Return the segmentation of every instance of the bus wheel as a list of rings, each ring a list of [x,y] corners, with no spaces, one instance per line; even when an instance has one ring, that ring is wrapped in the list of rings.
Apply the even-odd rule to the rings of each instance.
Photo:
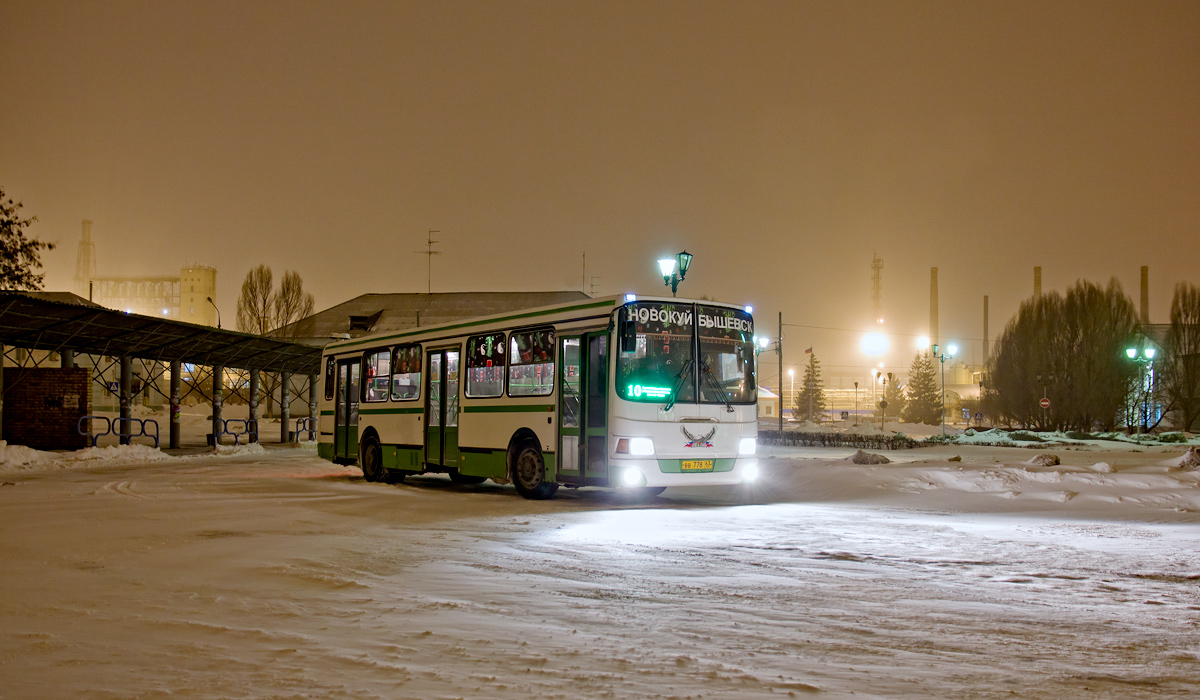
[[[451,469],[448,474],[451,481],[456,484],[470,485],[483,483],[486,479],[486,477],[466,475],[461,474],[457,469]]]
[[[361,468],[363,472],[364,478],[367,482],[375,482],[384,481],[387,472],[382,463],[382,452],[377,439],[372,437],[367,439],[360,447]]]
[[[552,497],[557,490],[558,485],[546,482],[544,460],[539,446],[531,441],[521,445],[512,468],[514,487],[524,498],[539,500]]]

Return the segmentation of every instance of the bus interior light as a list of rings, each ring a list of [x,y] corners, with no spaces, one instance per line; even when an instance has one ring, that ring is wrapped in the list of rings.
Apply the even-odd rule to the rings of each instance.
[[[752,455],[756,454],[756,437],[744,437],[740,439],[739,448],[739,455]]]

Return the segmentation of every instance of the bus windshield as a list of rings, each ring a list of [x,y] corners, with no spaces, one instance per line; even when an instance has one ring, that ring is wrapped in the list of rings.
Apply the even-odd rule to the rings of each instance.
[[[697,305],[697,313],[700,359],[698,370],[700,374],[700,395],[702,403],[733,403],[738,404],[753,403],[757,400],[754,369],[753,320],[749,314],[740,310],[721,307]]]
[[[754,367],[753,318],[744,311],[722,307],[664,302],[637,302],[623,307],[620,318],[617,392],[625,400],[644,402],[684,403],[698,402],[708,404],[748,404],[757,401]],[[697,344],[699,348],[698,362],[695,354]]]
[[[694,310],[692,304],[680,304],[657,302],[640,302],[624,306],[621,312],[621,328],[629,328],[628,324],[632,324],[632,334],[626,331],[620,341],[617,390],[621,397],[632,401],[655,402],[691,402],[695,400],[695,377],[693,358]]]

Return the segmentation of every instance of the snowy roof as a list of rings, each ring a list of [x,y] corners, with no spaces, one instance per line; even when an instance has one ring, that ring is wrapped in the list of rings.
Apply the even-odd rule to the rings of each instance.
[[[399,330],[524,309],[589,299],[588,295],[578,291],[552,291],[548,292],[467,292],[427,294],[417,293],[365,294],[319,312],[271,332],[271,335],[298,338],[328,338],[332,335],[345,333],[355,337],[377,332]]]

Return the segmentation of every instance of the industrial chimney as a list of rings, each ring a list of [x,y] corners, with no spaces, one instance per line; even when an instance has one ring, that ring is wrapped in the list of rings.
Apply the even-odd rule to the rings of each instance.
[[[1148,276],[1149,278],[1148,266],[1141,266],[1140,296],[1140,320],[1141,324],[1146,325],[1150,324],[1149,317],[1149,294],[1148,289],[1149,285]]]
[[[986,367],[989,357],[989,298],[986,294],[983,298],[983,344],[982,349],[983,365]]]
[[[931,344],[939,344],[938,323],[938,268],[934,266],[931,270],[930,297],[930,340]]]

